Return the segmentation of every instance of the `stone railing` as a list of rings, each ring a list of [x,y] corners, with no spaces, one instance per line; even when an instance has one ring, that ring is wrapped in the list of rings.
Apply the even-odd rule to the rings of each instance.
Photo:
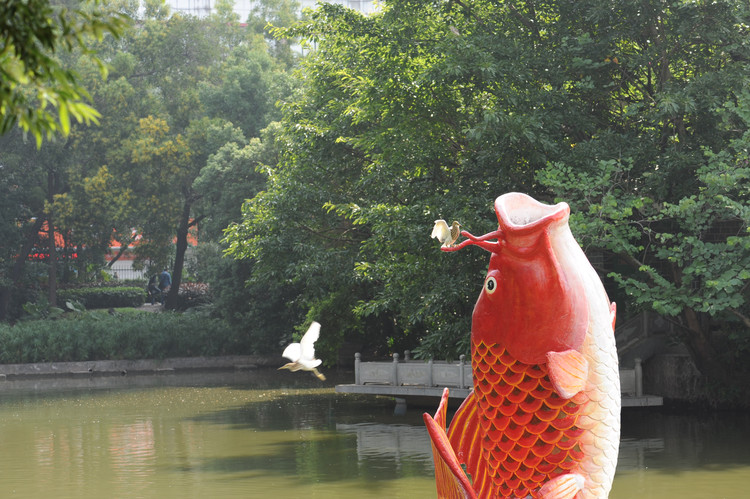
[[[393,353],[393,362],[362,362],[360,353],[355,353],[355,385],[366,385],[370,384],[396,386],[412,386],[464,388],[472,388],[472,377],[471,364],[467,362],[464,355],[459,356],[459,362],[432,361],[415,361],[410,359],[410,352],[406,351],[403,361],[398,353]],[[621,393],[626,396],[635,397],[643,397],[643,387],[642,368],[640,359],[636,359],[634,369],[620,369]]]
[[[399,353],[393,353],[393,362],[362,362],[360,353],[355,354],[355,385],[378,384],[397,386],[411,385],[432,387],[437,386],[443,386],[459,388],[472,388],[472,382],[471,364],[465,362],[465,356],[461,355],[458,363],[450,363],[442,361],[411,361],[407,350],[404,361],[400,361]]]

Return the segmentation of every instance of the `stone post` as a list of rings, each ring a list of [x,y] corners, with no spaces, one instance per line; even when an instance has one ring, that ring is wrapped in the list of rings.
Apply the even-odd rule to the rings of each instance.
[[[399,354],[394,352],[393,357],[393,367],[391,384],[394,386],[399,386],[398,365],[399,358]]]

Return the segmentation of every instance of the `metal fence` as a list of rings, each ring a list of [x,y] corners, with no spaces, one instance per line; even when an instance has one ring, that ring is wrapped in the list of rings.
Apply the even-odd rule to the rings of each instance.
[[[106,272],[114,279],[120,280],[124,280],[147,279],[146,270],[125,269],[119,268],[121,269],[107,269]]]

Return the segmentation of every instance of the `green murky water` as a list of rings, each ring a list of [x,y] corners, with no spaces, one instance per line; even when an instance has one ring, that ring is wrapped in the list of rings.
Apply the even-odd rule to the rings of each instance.
[[[421,419],[421,410],[412,408],[406,416],[394,416],[390,399],[339,395],[306,374],[249,372],[215,375],[99,378],[0,385],[0,497],[39,498],[53,495],[57,498],[365,498],[435,498],[430,448]],[[750,419],[742,415],[680,416],[651,410],[626,413],[623,422],[623,444],[611,499],[635,498],[745,498],[750,474]]]

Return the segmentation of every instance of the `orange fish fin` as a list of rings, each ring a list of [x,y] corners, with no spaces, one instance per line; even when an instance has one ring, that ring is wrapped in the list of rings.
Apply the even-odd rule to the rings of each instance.
[[[585,386],[588,375],[588,362],[582,354],[574,349],[561,352],[548,352],[547,356],[550,379],[556,391],[562,398],[567,399],[571,398],[581,391]]]
[[[456,453],[459,462],[465,469],[472,482],[474,490],[480,497],[486,497],[489,493],[491,485],[487,471],[486,463],[482,458],[481,432],[479,422],[477,398],[472,390],[454,415],[452,419],[447,433],[452,447]]]
[[[447,411],[448,389],[445,388],[440,403],[434,418],[425,412],[423,416],[431,441],[435,468],[438,499],[477,499],[476,495],[469,480],[465,474],[458,460],[445,431],[446,415]]]
[[[584,488],[584,478],[582,475],[573,473],[557,476],[546,483],[539,491],[537,497],[539,499],[572,499],[576,497],[576,494]]]
[[[613,331],[614,331],[616,320],[616,303],[611,301],[610,306],[610,313]]]

